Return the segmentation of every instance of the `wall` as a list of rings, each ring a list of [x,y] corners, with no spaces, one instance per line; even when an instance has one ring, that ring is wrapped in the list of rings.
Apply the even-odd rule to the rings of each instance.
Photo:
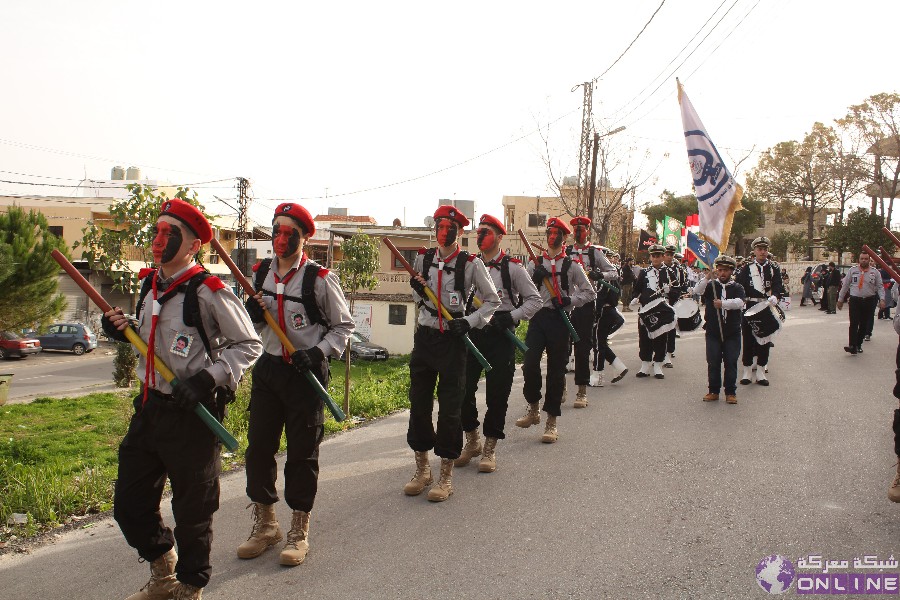
[[[415,327],[416,309],[415,304],[411,302],[388,301],[382,300],[357,300],[353,309],[357,313],[364,312],[365,307],[371,306],[371,341],[386,348],[391,355],[407,354],[411,352],[413,344],[413,335]],[[407,306],[406,325],[395,325],[389,324],[389,308],[390,304],[403,304]]]

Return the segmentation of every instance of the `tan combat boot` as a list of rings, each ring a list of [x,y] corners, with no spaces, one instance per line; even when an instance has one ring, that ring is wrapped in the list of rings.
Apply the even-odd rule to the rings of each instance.
[[[556,423],[557,416],[548,415],[544,433],[541,439],[542,443],[555,443],[558,439],[558,433]]]
[[[531,426],[540,424],[540,415],[539,406],[537,402],[533,403],[528,403],[528,407],[525,415],[516,420],[515,424],[519,427],[523,428],[527,428]]]
[[[705,402],[711,402],[718,401],[720,397],[718,393],[714,393],[710,392],[703,396],[702,400]]]
[[[900,460],[898,460],[897,469],[897,473],[895,478],[889,490],[888,495],[889,500],[896,503],[900,503]]]
[[[129,596],[127,600],[167,600],[172,598],[172,594],[178,583],[175,577],[175,568],[177,561],[177,554],[173,548],[150,563],[151,574],[148,583],[137,593]]]
[[[454,461],[451,459],[441,458],[440,480],[429,490],[427,497],[428,501],[437,502],[445,501],[453,493],[452,484],[452,473]]]
[[[251,503],[248,507],[253,506],[253,517],[254,523],[249,538],[237,548],[238,558],[251,559],[259,556],[268,548],[282,541],[283,535],[276,517],[274,504],[268,505],[260,503]]]
[[[584,408],[588,406],[588,402],[586,397],[587,391],[585,385],[579,385],[575,400],[573,404],[573,408]]]
[[[411,480],[405,485],[403,490],[406,495],[413,496],[419,495],[423,491],[426,486],[430,485],[433,481],[429,459],[428,451],[419,452],[415,451],[416,471]]]
[[[280,564],[287,566],[296,566],[302,563],[306,558],[309,548],[308,538],[310,518],[310,513],[302,511],[296,510],[293,513],[291,528],[287,536],[287,541],[280,555]]]
[[[470,432],[465,432],[466,442],[459,458],[455,459],[454,466],[459,467],[467,466],[471,459],[482,454],[482,446],[478,430],[476,429]]]
[[[496,438],[486,437],[481,459],[478,466],[479,472],[485,473],[494,472],[496,469],[496,465],[495,450],[498,439]]]
[[[191,585],[179,582],[174,591],[172,596],[169,596],[174,600],[200,600],[202,596],[202,589]]]

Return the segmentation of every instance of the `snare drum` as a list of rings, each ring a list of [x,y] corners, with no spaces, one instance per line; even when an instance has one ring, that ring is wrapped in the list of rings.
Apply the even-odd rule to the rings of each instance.
[[[745,310],[744,317],[751,329],[754,337],[759,344],[762,345],[769,343],[782,328],[785,318],[783,313],[770,305],[767,301],[760,301]]]
[[[667,303],[665,298],[658,298],[639,308],[639,318],[641,323],[647,330],[648,338],[654,339],[669,332],[675,328],[675,313],[671,306]]]
[[[700,309],[698,303],[692,299],[688,298],[681,298],[673,307],[676,317],[679,330],[683,332],[692,331],[699,327],[701,323]]]

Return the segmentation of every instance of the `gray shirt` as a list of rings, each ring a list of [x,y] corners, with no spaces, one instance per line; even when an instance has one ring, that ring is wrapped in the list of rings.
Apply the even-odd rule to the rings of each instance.
[[[439,262],[440,255],[437,249],[429,273],[422,273],[425,252],[423,249],[414,262],[414,269],[422,275],[430,289],[439,296],[442,307],[446,308],[450,313],[461,314],[465,312],[465,303],[472,288],[483,303],[480,307],[470,314],[463,317],[473,329],[483,328],[489,321],[501,303],[492,279],[488,274],[484,264],[477,256],[470,254],[464,270],[464,291],[460,295],[455,282],[456,252],[448,257],[447,262]],[[440,325],[436,312],[438,308],[429,300],[419,300],[418,325],[438,329]],[[438,267],[443,267],[440,284],[438,286]],[[447,319],[443,319],[445,331]]]
[[[589,280],[584,270],[578,262],[573,261],[567,272],[568,290],[563,289],[559,275],[561,273],[565,256],[564,251],[552,259],[545,253],[538,259],[551,275],[551,283],[555,283],[563,296],[567,296],[571,299],[571,303],[567,310],[575,308],[596,300],[597,295],[596,291]],[[539,289],[543,307],[553,307],[552,300],[554,296],[547,290],[546,286],[542,284]],[[528,266],[528,273],[532,276],[535,266],[532,261]],[[552,282],[554,270],[557,274],[556,282]]]
[[[512,301],[503,285],[501,269],[501,261],[505,253],[501,252],[490,261],[486,263],[487,270],[493,282],[500,300],[500,306],[497,311],[509,311],[514,321],[528,320],[541,308],[542,304],[539,292],[524,266],[518,259],[510,258],[508,264],[512,291],[519,296],[521,303],[519,307],[514,306]]]
[[[617,280],[619,277],[618,269],[610,263],[601,249],[595,246],[590,245],[583,247],[574,244],[568,248],[568,253],[572,260],[580,264],[586,273],[592,270],[591,264],[595,265],[593,270],[600,272],[606,281]],[[596,289],[599,284],[591,281],[592,286]]]
[[[877,294],[880,300],[884,300],[884,290],[882,278],[880,272],[875,268],[870,266],[864,273],[857,265],[850,268],[847,274],[844,278],[838,298],[842,302],[846,301],[848,294],[852,297],[871,297]],[[862,287],[860,288],[860,280],[862,280]]]
[[[339,357],[345,349],[347,341],[355,326],[337,276],[328,270],[321,267],[313,289],[320,315],[328,324],[310,322],[303,304],[287,298],[283,298],[284,310],[285,333],[296,350],[318,347],[325,357]],[[302,295],[302,283],[308,262],[304,253],[292,265],[297,271],[284,286],[283,295],[299,299]],[[262,286],[267,310],[278,320],[278,308],[277,297],[270,296],[278,291],[275,281],[276,264],[274,260]],[[256,325],[267,353],[278,356],[282,354],[282,343],[265,321]]]
[[[211,356],[207,354],[197,328],[185,326],[183,318],[184,293],[178,293],[161,305],[154,337],[155,356],[170,368],[178,379],[185,379],[205,368],[213,378],[217,386],[226,386],[235,391],[243,374],[262,352],[262,344],[243,305],[228,287],[220,285],[198,285],[197,295],[203,326],[210,343]],[[149,340],[153,310],[153,298],[151,293],[144,298],[136,330],[145,343]],[[160,297],[164,296],[161,289],[194,265],[193,261],[188,267],[165,279],[160,272],[157,284]],[[157,373],[154,388],[164,394],[172,393],[172,386]],[[146,360],[141,356],[136,370],[139,379],[144,382]],[[214,277],[206,281],[218,281]]]

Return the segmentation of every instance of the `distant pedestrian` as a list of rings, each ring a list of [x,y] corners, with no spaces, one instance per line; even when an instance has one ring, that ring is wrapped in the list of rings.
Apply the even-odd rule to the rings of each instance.
[[[870,267],[870,256],[863,251],[859,256],[859,264],[851,268],[844,280],[836,306],[840,310],[849,297],[850,307],[849,345],[844,347],[846,352],[855,355],[862,352],[862,344],[871,321],[874,317],[876,300],[880,308],[884,308],[884,288],[880,273],[875,269]]]
[[[836,314],[836,302],[841,283],[841,275],[834,262],[829,262],[827,271],[825,277],[825,287],[827,298],[827,314]]]
[[[623,312],[632,312],[631,308],[628,305],[631,299],[632,293],[632,288],[636,278],[631,257],[626,257],[623,262],[622,267],[621,292],[621,297],[623,308]]]
[[[810,300],[814,306],[819,304],[814,294],[814,285],[812,279],[812,267],[809,265],[801,278],[801,281],[803,288],[800,306],[806,306]]]

